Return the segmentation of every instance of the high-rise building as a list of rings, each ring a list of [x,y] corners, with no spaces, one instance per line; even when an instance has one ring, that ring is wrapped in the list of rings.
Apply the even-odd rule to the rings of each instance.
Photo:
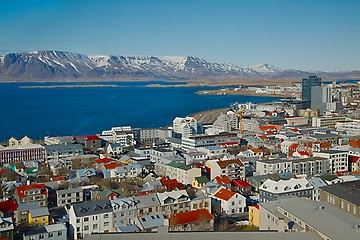
[[[322,115],[327,110],[328,104],[332,102],[332,87],[326,86],[313,86],[311,92],[311,110],[316,111]]]
[[[310,108],[311,104],[311,91],[312,87],[319,86],[321,86],[321,78],[319,78],[316,76],[310,76],[307,78],[303,78],[302,81],[302,100],[307,102],[309,103],[304,105],[307,105],[304,107],[309,108]]]

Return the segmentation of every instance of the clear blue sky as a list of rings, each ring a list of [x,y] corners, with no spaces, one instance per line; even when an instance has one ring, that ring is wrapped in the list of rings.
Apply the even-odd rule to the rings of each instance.
[[[360,1],[356,0],[227,0],[216,0],[91,0],[0,0],[0,53],[55,49],[94,55],[101,54],[126,55],[147,55],[162,56],[166,55],[187,56],[197,56],[211,62],[230,62],[242,67],[246,67],[259,63],[268,63],[281,68],[289,68],[307,70],[349,70],[360,69]]]

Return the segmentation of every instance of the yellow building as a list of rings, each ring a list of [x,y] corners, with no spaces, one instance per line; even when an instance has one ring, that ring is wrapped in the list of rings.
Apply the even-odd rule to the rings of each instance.
[[[199,177],[195,177],[195,178],[192,182],[192,186],[195,188],[199,189],[203,187],[205,184],[209,182],[209,180],[206,176],[203,176]]]
[[[255,205],[253,206],[249,206],[249,220],[250,226],[257,226],[258,228],[259,224],[259,220],[260,218],[259,211],[259,205]]]
[[[49,213],[47,208],[40,208],[36,209],[33,209],[29,211],[28,218],[29,224],[39,225],[48,224],[49,222]]]

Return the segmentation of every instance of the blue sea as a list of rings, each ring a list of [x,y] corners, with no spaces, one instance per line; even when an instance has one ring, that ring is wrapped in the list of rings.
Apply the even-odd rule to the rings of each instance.
[[[119,87],[85,88],[18,88],[22,86],[53,85],[70,84],[68,83],[8,83],[0,84],[0,143],[12,137],[20,138],[26,135],[34,139],[41,139],[45,136],[83,135],[99,133],[114,126],[130,125],[134,127],[159,127],[171,125],[173,120],[176,116],[183,117],[196,112],[219,108],[228,107],[231,102],[253,102],[258,103],[274,101],[278,99],[270,97],[236,96],[224,95],[220,96],[200,95],[195,94],[196,90],[217,89],[213,87],[186,87],[160,88],[146,87],[147,84],[166,83],[158,81],[150,82],[131,82],[91,83],[95,84],[107,84],[118,85]]]

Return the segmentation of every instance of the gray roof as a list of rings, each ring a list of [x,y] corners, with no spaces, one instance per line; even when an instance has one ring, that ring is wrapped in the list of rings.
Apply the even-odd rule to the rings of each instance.
[[[260,206],[266,209],[277,209],[280,207],[298,219],[324,234],[331,239],[335,239],[358,240],[360,236],[360,232],[354,227],[360,225],[360,219],[339,209],[336,207],[326,202],[319,202],[301,198],[285,198],[277,201],[260,203]]]
[[[72,209],[73,207],[76,216],[79,217],[88,216],[98,214],[106,213],[110,213],[112,212],[112,208],[111,203],[109,200],[100,200],[98,201],[87,201],[79,203],[76,203],[72,204]]]
[[[141,228],[146,229],[151,229],[156,228],[160,226],[164,226],[164,218],[162,214],[160,213],[155,213],[157,214],[152,214],[141,216],[143,217],[138,217],[138,219],[141,225]]]
[[[23,235],[27,236],[36,235],[40,234],[47,233],[47,232],[44,226],[39,226],[37,227],[31,228],[23,231]]]
[[[67,230],[65,223],[56,223],[58,224],[46,225],[44,226],[48,233],[49,232],[54,232],[58,231]]]
[[[137,203],[137,207],[138,209],[147,207],[160,206],[160,203],[156,195],[157,194],[148,194],[150,195],[136,196],[133,197],[135,202]]]
[[[140,239],[145,240],[199,240],[213,240],[224,239],[259,240],[305,240],[319,240],[321,239],[316,233],[312,232],[280,232],[270,231],[248,232],[243,231],[239,232],[232,232],[169,232],[171,233],[166,232],[162,233],[152,232],[144,233],[146,232],[138,233],[120,233],[116,234],[112,233],[106,234],[98,234],[86,235],[84,239],[87,240],[115,240],[119,239],[126,240],[136,240]]]
[[[133,225],[125,226],[119,222],[116,222],[115,225],[117,229],[118,232],[127,233],[132,233],[137,232],[139,231],[138,227],[134,224]]]
[[[296,163],[301,162],[308,162],[320,160],[327,160],[327,158],[317,157],[313,157],[309,158],[298,158],[294,159],[288,158],[275,159],[265,160],[256,161],[259,162],[270,164],[285,163],[292,162]]]
[[[340,183],[334,184],[327,186],[321,187],[321,190],[325,191],[345,200],[357,205],[358,206],[360,206],[360,180],[356,180],[358,181],[353,181]]]
[[[313,134],[315,135],[311,135],[311,137],[318,138],[323,138],[336,137],[340,137],[340,135],[334,134]]]
[[[28,211],[32,209],[36,209],[40,208],[40,206],[39,202],[29,202],[27,203],[20,203],[18,206],[18,210],[16,211],[20,212],[24,211]]]
[[[70,144],[66,145],[62,144],[56,144],[54,145],[47,145],[45,146],[46,152],[47,154],[51,154],[54,152],[61,152],[65,153],[70,151],[72,152],[77,151],[75,152],[84,153],[82,145],[78,144]]]
[[[49,212],[47,208],[43,207],[41,208],[36,209],[32,209],[29,211],[32,218],[37,217],[49,215]]]
[[[327,184],[319,177],[312,177],[314,178],[307,179],[309,183],[313,186],[314,186],[314,189],[319,189],[321,187],[327,186]]]

